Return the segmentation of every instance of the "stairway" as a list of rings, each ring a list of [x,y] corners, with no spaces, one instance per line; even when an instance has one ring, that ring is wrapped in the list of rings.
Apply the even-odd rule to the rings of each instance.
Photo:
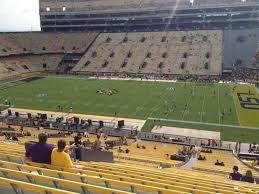
[[[84,54],[82,53],[67,53],[69,54],[65,54],[58,66],[56,70],[57,72],[66,73],[72,69],[80,60]]]
[[[196,164],[198,160],[197,159],[197,158],[192,157],[189,161],[179,168],[186,169],[192,169],[192,165],[193,167],[195,163]]]

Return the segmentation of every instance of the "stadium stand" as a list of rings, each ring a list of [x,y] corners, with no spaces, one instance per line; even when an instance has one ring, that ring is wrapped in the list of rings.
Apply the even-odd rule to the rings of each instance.
[[[11,193],[24,192],[22,193],[29,192],[34,192],[36,191],[42,193],[48,193],[67,194],[72,194],[75,192],[71,192],[53,188],[37,185],[11,179],[5,178],[0,178],[0,183],[1,187],[0,191],[3,193]]]
[[[28,71],[50,70],[54,70],[58,65],[62,59],[63,58],[63,54],[47,54],[43,55],[34,55],[18,56],[12,56],[0,59],[2,60],[0,61],[6,65],[6,67],[16,67],[18,68],[13,68],[19,73],[24,73]]]
[[[78,72],[117,72],[134,73],[157,74],[177,74],[212,75],[219,75],[221,71],[222,57],[222,43],[223,39],[221,31],[189,31],[187,32],[179,31],[177,32],[155,32],[133,33],[103,33],[99,35],[97,39],[75,67],[74,67],[73,71]]]
[[[28,72],[42,71],[47,70],[52,70],[56,69],[59,64],[62,60],[65,54],[70,53],[84,53],[87,48],[97,35],[96,33],[32,33],[2,33],[0,36],[0,52],[1,74],[0,78],[4,78]]]
[[[99,193],[125,193],[129,192],[138,193],[142,192],[147,193],[151,192],[160,193],[216,193],[229,193],[229,194],[238,192],[247,193],[252,193],[257,192],[259,188],[257,186],[249,184],[230,181],[223,177],[218,177],[214,175],[202,173],[192,172],[187,170],[173,169],[170,171],[165,171],[143,168],[126,164],[86,163],[82,162],[79,164],[84,166],[83,170],[74,168],[68,169],[63,168],[63,169],[44,164],[29,163],[25,164],[5,161],[4,157],[7,158],[8,154],[4,156],[1,153],[0,169],[1,175],[10,179],[14,178],[24,182],[28,182],[32,184],[44,185],[53,188],[61,189],[73,192],[80,192],[80,190]],[[10,154],[9,159],[13,157]],[[1,147],[1,150],[6,149]],[[12,148],[13,146],[8,147]]]
[[[200,153],[207,158],[205,159],[207,160],[198,160],[198,163],[192,168],[206,171],[219,173],[228,174],[230,170],[234,165],[238,166],[241,172],[247,172],[245,171],[250,169],[236,158],[232,156],[234,155],[230,152],[229,151],[213,150],[213,153]],[[214,165],[216,161],[216,160],[223,161],[225,166],[218,166]],[[254,170],[254,175],[258,177],[259,173],[255,171]]]
[[[0,40],[1,46],[0,55],[3,56],[13,55],[28,54],[36,54],[53,53],[51,54],[58,53],[79,53],[84,52],[88,43],[92,41],[92,40],[96,35],[96,33],[41,33],[34,32],[30,33],[0,33]]]
[[[154,142],[142,141],[138,144],[145,147],[145,149],[141,149],[137,148],[137,143],[132,142],[134,141],[129,140],[127,145],[121,146],[121,149],[125,151],[127,149],[131,150],[129,154],[119,152],[118,148],[112,150],[114,153],[115,160],[121,163],[129,162],[129,163],[133,164],[137,164],[141,166],[157,167],[161,162],[167,165],[172,166],[178,165],[182,162],[178,161],[169,160],[166,158],[166,154],[176,153],[178,149],[180,149],[182,146],[173,145],[169,144],[162,144],[158,142]],[[25,137],[20,140],[22,144],[28,141],[35,141],[35,137]],[[56,145],[57,141],[57,139],[53,139],[49,138],[48,142],[54,145]],[[24,154],[24,148],[21,149],[18,149],[18,150],[17,154],[21,154],[22,157]],[[74,141],[72,137],[67,137],[64,139],[68,142]],[[89,140],[94,143],[95,137],[95,136],[90,136]],[[102,141],[102,145],[105,145],[105,142],[103,138]],[[109,138],[111,140],[118,139],[116,138],[111,138],[113,137]],[[156,148],[156,150],[154,150],[154,145]],[[154,153],[155,151],[156,155],[154,157]],[[83,140],[87,140],[85,137]],[[36,134],[33,135],[37,135],[37,132]]]

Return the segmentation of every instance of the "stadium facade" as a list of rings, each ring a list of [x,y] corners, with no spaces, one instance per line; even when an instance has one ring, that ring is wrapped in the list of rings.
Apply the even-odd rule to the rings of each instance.
[[[213,30],[223,30],[223,44],[224,54],[222,66],[223,72],[231,69],[235,63],[247,67],[254,68],[252,61],[258,49],[259,35],[259,0],[219,0],[215,1],[207,0],[174,0],[152,1],[148,0],[142,1],[102,1],[66,0],[40,0],[40,14],[42,31],[47,32],[95,31],[102,32],[132,32],[167,31]]]

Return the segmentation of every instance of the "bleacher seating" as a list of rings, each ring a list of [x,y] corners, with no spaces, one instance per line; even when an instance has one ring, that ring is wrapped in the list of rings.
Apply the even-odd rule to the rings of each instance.
[[[114,72],[158,74],[159,73],[164,74],[187,75],[191,74],[198,75],[219,75],[221,71],[222,57],[222,46],[223,36],[221,31],[190,31],[186,32],[180,31],[175,32],[158,32],[124,33],[104,33],[100,34],[94,43],[81,59],[78,64],[74,67],[73,71],[90,72],[101,72],[110,73]]]
[[[0,33],[0,79],[3,79],[19,75],[23,73],[48,70],[54,70],[59,64],[62,60],[63,56],[67,53],[84,53],[87,48],[96,37],[97,33]]]
[[[29,137],[20,138],[18,143],[8,142],[1,137],[0,152],[0,193],[11,193],[11,189],[22,191],[49,193],[119,193],[123,194],[130,193],[166,193],[171,194],[192,193],[203,194],[222,193],[226,194],[245,193],[250,194],[259,192],[259,186],[253,184],[228,180],[228,175],[222,175],[221,173],[215,174],[205,169],[201,170],[182,169],[174,167],[162,169],[158,169],[153,166],[148,165],[144,166],[129,162],[132,160],[125,160],[121,163],[119,159],[112,163],[80,162],[75,165],[81,166],[77,168],[64,168],[43,164],[29,162],[24,159],[24,155],[25,149],[23,143],[29,140],[36,140],[36,136],[40,131],[27,128],[23,130],[30,130],[33,136]],[[149,142],[141,141],[140,143],[146,146],[147,150],[139,150],[132,144],[128,146],[133,156],[138,157],[145,157],[147,161],[152,153],[154,158],[164,154],[171,150],[173,152],[181,146],[162,144],[158,142]],[[225,172],[231,171],[232,165],[238,165],[241,169],[242,174],[247,169],[243,168],[242,163],[235,159],[231,152],[213,150],[212,154],[206,154],[207,160],[207,166],[213,169],[213,165],[209,162],[218,159],[225,162]],[[47,142],[56,144],[58,138],[49,138]],[[90,135],[90,141],[94,140],[96,136]],[[72,137],[65,137],[67,141],[72,140]],[[153,150],[154,144],[158,150]],[[52,131],[44,130],[46,133]],[[148,150],[149,146],[153,149]],[[123,145],[122,149],[126,148]]]
[[[32,163],[22,164],[0,160],[0,166],[1,164],[0,172],[2,176],[14,177],[19,180],[44,185],[47,183],[49,187],[55,187],[65,189],[69,191],[80,192],[77,190],[84,189],[90,191],[94,190],[98,193],[117,193],[138,192],[183,193],[216,193],[235,193],[238,191],[246,193],[254,193],[254,191],[258,191],[258,187],[253,185],[242,183],[237,184],[237,182],[219,179],[219,178],[215,180],[216,176],[204,174],[200,177],[201,174],[184,170],[176,169],[170,172],[147,169],[142,168],[129,165],[98,163],[79,163],[85,167],[82,169],[61,169],[49,165]],[[121,191],[115,190],[119,188]]]
[[[179,164],[182,162],[178,161],[166,160],[166,154],[170,155],[177,152],[177,150],[181,148],[181,146],[174,145],[168,144],[162,144],[160,143],[143,141],[139,142],[140,145],[146,147],[146,149],[141,149],[137,148],[137,143],[132,143],[132,140],[129,140],[127,146],[121,146],[121,149],[124,150],[127,148],[131,151],[130,152],[129,154],[124,153],[120,153],[118,152],[118,148],[113,149],[115,161],[121,163],[125,163],[137,164],[142,166],[146,166],[150,167],[157,168],[160,163],[163,163],[170,166],[174,166]],[[24,143],[27,141],[35,141],[35,139],[34,135],[30,137],[25,137],[20,140],[20,143]],[[52,144],[56,145],[58,139],[54,138],[49,138],[48,142]],[[24,154],[24,148],[21,148],[21,150],[19,149],[17,153],[18,155],[23,156]],[[73,137],[67,137],[63,138],[68,142],[73,141]],[[90,135],[89,140],[93,142],[95,140],[95,136]],[[102,137],[102,143],[104,146],[104,140]],[[115,138],[109,137],[110,140],[114,139]],[[156,146],[156,150],[153,150],[154,146]],[[87,138],[83,138],[84,141]],[[0,145],[1,148],[4,145]],[[144,155],[142,154],[145,153]],[[153,154],[156,153],[155,155]]]
[[[35,191],[38,193],[46,193],[65,194],[74,194],[74,192],[71,192],[63,190],[47,187],[29,183],[20,181],[18,181],[14,179],[2,178],[1,176],[0,181],[0,185],[1,185],[0,189],[1,193],[6,194],[18,193],[21,192],[26,193],[30,192],[31,193],[35,193]]]
[[[84,52],[88,45],[95,37],[97,33],[40,33],[35,32],[31,33],[0,33],[0,56],[18,55],[25,54],[48,54],[53,53],[51,54],[58,53],[80,53]]]
[[[245,173],[249,168],[237,159],[238,158],[233,157],[233,155],[231,152],[227,151],[225,151],[213,150],[213,153],[200,153],[203,154],[201,155],[206,157],[206,160],[202,160],[198,161],[194,167],[194,169],[197,169],[212,172],[220,173],[225,174],[223,173],[228,174],[231,170],[234,165],[238,166],[240,170],[240,172]],[[214,165],[216,161],[216,160],[223,161],[225,165],[226,166],[218,166]],[[259,172],[254,171],[254,176],[259,176]]]

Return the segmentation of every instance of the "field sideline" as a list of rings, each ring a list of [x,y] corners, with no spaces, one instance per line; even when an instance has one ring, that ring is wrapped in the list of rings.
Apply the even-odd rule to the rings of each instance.
[[[4,104],[6,100],[10,101],[14,107],[21,108],[36,109],[54,111],[58,111],[58,106],[62,107],[63,111],[67,112],[72,108],[73,112],[77,113],[110,116],[115,116],[129,118],[144,119],[148,119],[143,129],[145,131],[150,131],[154,125],[153,120],[147,118],[156,118],[161,119],[163,125],[217,131],[221,132],[223,140],[228,140],[235,141],[239,140],[243,141],[258,141],[259,137],[259,109],[251,110],[240,108],[239,101],[236,94],[241,92],[246,93],[250,92],[250,97],[259,97],[254,87],[250,85],[237,86],[233,86],[225,84],[208,84],[189,82],[184,83],[180,82],[172,83],[160,82],[104,80],[98,80],[76,77],[60,77],[50,76],[45,78],[23,84],[19,84],[0,91],[0,104]],[[245,100],[248,96],[242,96]]]

